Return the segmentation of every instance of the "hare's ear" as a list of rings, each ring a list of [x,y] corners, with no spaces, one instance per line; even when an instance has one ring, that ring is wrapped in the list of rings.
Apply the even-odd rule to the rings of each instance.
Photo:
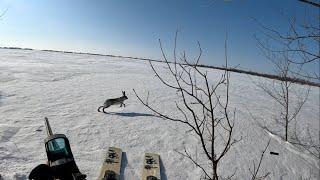
[[[125,97],[125,91],[122,91],[122,93]]]

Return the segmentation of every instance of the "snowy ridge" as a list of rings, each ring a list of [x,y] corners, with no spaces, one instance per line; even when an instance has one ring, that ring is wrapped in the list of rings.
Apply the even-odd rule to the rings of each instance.
[[[130,180],[138,180],[141,176],[144,152],[155,152],[161,155],[163,179],[176,180],[199,179],[201,171],[187,159],[176,153],[185,147],[192,153],[197,153],[202,160],[201,149],[196,147],[198,141],[191,133],[185,134],[189,129],[178,123],[163,120],[156,117],[139,102],[132,91],[133,87],[144,98],[150,90],[150,104],[162,112],[168,114],[176,114],[174,102],[177,98],[175,92],[168,89],[157,80],[147,62],[105,57],[93,56],[82,54],[67,54],[50,52],[0,49],[0,174],[5,179],[26,179],[32,168],[41,163],[46,163],[46,156],[43,141],[46,136],[43,118],[48,117],[54,133],[63,133],[69,138],[74,156],[81,171],[87,175],[90,180],[98,177],[104,154],[110,146],[120,147],[124,151],[123,164],[123,179]],[[235,145],[225,157],[220,165],[219,172],[226,176],[231,175],[236,170],[236,179],[249,179],[253,161],[258,161],[260,154],[267,142],[271,137],[271,142],[261,167],[261,174],[271,172],[267,179],[316,179],[320,178],[319,169],[319,160],[287,143],[283,142],[280,138],[258,127],[258,123],[271,123],[276,110],[275,103],[260,89],[252,82],[257,81],[267,81],[263,78],[253,77],[242,74],[232,73],[230,81],[230,106],[237,108],[237,115],[235,129],[235,137],[242,137],[242,141]],[[319,88],[312,87],[309,98],[299,116],[299,128],[310,127],[315,140],[319,141]],[[98,113],[97,108],[108,98],[120,97],[123,89],[128,97],[125,108],[110,107],[109,114]],[[220,77],[221,72],[216,70],[209,70],[210,78],[213,82]],[[167,70],[162,63],[154,63],[161,74],[166,74]],[[278,152],[279,156],[269,155],[270,151]]]

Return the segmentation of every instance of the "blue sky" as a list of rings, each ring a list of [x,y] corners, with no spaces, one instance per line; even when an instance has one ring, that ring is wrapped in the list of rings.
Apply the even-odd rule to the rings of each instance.
[[[172,55],[175,30],[179,30],[178,44],[179,50],[185,50],[189,57],[195,57],[197,53],[197,40],[201,43],[203,50],[202,64],[222,65],[224,58],[224,43],[226,31],[228,34],[228,52],[231,66],[235,66],[239,64],[240,68],[269,72],[272,66],[261,54],[253,37],[254,34],[259,34],[259,27],[252,17],[271,27],[285,32],[287,28],[287,17],[298,16],[304,16],[305,11],[311,9],[308,5],[292,0],[232,0],[227,1],[217,0],[99,0],[0,0],[0,10],[6,11],[0,22],[0,46],[11,46],[26,47],[38,49],[47,49],[64,50],[110,54],[161,59],[161,53],[159,48],[158,39],[161,38],[168,55]]]

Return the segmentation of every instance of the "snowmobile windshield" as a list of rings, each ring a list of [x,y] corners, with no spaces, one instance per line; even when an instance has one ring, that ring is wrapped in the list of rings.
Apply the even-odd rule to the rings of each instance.
[[[68,144],[67,146],[66,142],[64,138],[55,138],[57,139],[53,139],[48,142],[47,145],[49,153],[49,157],[51,161],[54,161],[60,159],[66,158],[70,158],[71,153],[69,151]]]

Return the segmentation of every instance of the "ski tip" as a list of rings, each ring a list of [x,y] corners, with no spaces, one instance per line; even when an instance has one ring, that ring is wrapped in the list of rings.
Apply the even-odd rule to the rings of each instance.
[[[145,156],[156,156],[160,157],[160,155],[156,153],[151,153],[147,152],[146,151]]]
[[[145,153],[144,161],[143,166],[142,176],[142,180],[159,180],[161,179],[160,168],[160,155],[155,153]]]
[[[122,151],[122,149],[117,147],[110,147],[107,149],[112,150]]]

